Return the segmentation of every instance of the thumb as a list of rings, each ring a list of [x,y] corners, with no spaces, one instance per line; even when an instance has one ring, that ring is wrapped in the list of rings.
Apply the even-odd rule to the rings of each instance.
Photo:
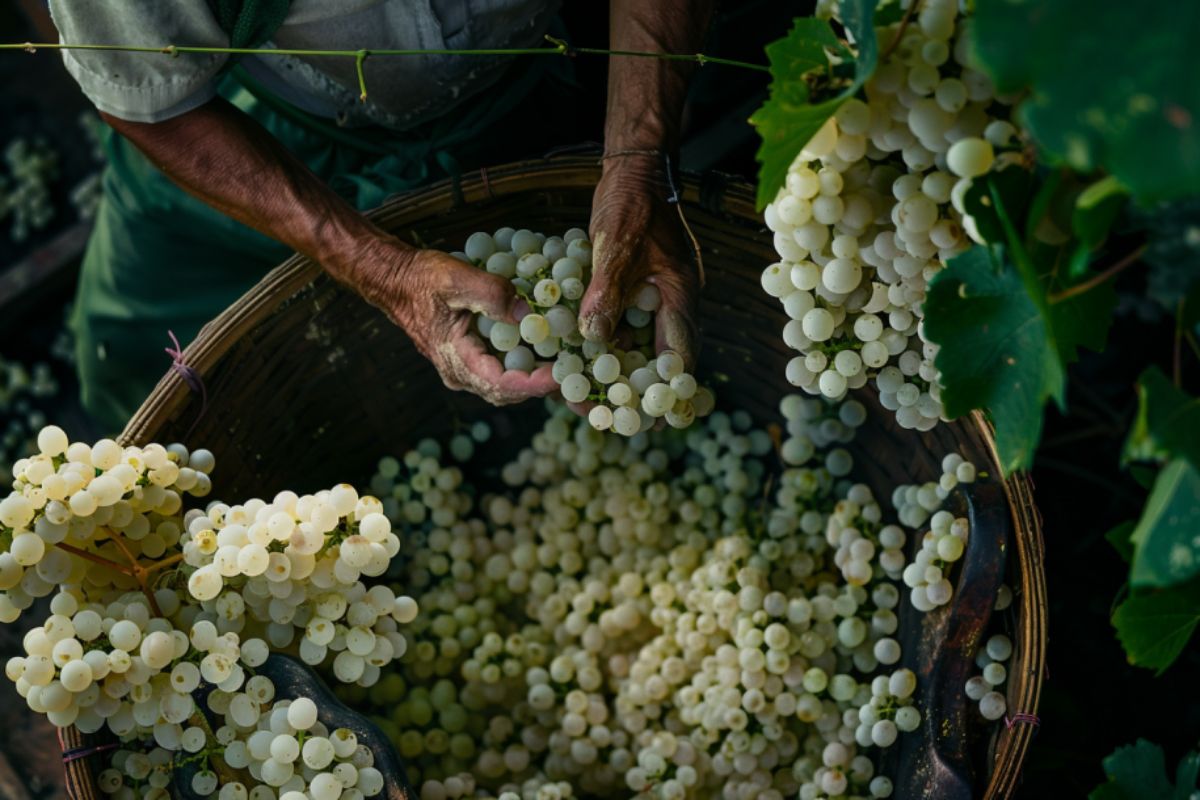
[[[594,247],[593,273],[587,290],[582,298],[579,315],[581,333],[589,340],[605,342],[611,340],[623,312],[624,291],[621,280],[624,264],[620,256],[609,256],[605,232],[595,234]]]
[[[507,279],[463,264],[461,271],[451,277],[445,303],[452,309],[465,310],[484,315],[494,320],[515,324],[529,312],[529,306],[517,295],[512,283]]]

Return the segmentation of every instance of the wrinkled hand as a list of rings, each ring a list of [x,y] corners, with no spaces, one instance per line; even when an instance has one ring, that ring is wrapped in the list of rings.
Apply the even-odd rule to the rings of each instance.
[[[504,405],[546,395],[558,389],[547,364],[528,374],[515,370],[505,370],[502,363],[487,351],[475,328],[474,313],[481,313],[497,320],[514,324],[528,311],[508,280],[475,268],[439,251],[413,249],[398,243],[386,245],[372,256],[378,263],[371,265],[370,291],[363,291],[368,300],[385,311],[394,322],[405,330],[419,351],[433,363],[448,389],[471,391],[494,405]]]
[[[676,209],[666,199],[668,190],[657,157],[638,155],[607,161],[605,172],[595,191],[590,231],[593,248],[593,275],[579,312],[582,335],[595,341],[608,341],[639,288],[646,282],[658,287],[662,303],[656,315],[656,351],[671,349],[681,354],[689,371],[694,367],[697,337],[693,316],[699,288],[698,270]]]

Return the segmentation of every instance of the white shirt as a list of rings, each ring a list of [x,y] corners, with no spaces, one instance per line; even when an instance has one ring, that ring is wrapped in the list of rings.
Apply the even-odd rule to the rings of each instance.
[[[509,57],[428,55],[367,58],[364,68],[369,100],[361,103],[353,57],[300,57],[263,55],[242,58],[240,63],[265,86],[305,111],[351,126],[372,123],[403,130],[441,115],[499,79]],[[264,49],[475,49],[540,47],[560,0],[293,0],[286,19]],[[154,123],[186,112],[213,98],[215,78],[230,57],[224,54],[170,55],[108,51],[63,50],[64,65],[98,109],[123,120]],[[229,47],[229,41],[204,0],[50,0],[50,9],[62,43]]]

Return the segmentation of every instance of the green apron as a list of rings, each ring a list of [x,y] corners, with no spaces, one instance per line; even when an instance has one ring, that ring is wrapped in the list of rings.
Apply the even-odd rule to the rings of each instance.
[[[186,345],[205,323],[239,297],[273,267],[291,254],[287,247],[231,219],[178,188],[123,137],[110,131],[105,144],[109,161],[103,180],[104,193],[83,261],[72,319],[83,406],[105,432],[119,431],[168,368],[168,329]],[[528,131],[528,126],[516,122],[534,87],[557,95],[572,84],[557,63],[566,59],[530,59],[513,67],[498,88],[482,93],[487,99],[406,134],[377,130],[345,129],[302,112],[259,87],[239,66],[228,71],[220,80],[218,93],[258,121],[317,175],[361,210],[377,207],[386,197],[448,175],[457,177],[460,163],[478,165],[482,157],[494,163],[515,154],[504,150],[505,131]],[[527,155],[529,143],[511,134],[507,140]]]

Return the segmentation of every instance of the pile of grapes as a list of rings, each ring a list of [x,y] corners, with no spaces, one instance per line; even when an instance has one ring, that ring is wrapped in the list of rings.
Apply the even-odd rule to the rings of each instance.
[[[890,511],[852,477],[853,461],[844,447],[865,415],[860,405],[789,396],[780,404],[789,435],[808,456],[780,469],[773,438],[744,412],[717,412],[687,431],[655,430],[624,437],[601,433],[561,406],[510,462],[470,483],[460,462],[492,434],[482,423],[442,444],[427,439],[399,459],[383,458],[367,495],[349,487],[184,510],[184,498],[208,495],[215,459],[204,449],[71,442],[54,426],[39,433],[39,453],[14,465],[14,491],[0,503],[0,620],[10,622],[48,595],[51,613],[4,669],[33,710],[87,733],[106,729],[122,743],[98,778],[102,790],[121,800],[162,799],[179,774],[194,795],[222,800],[352,800],[381,792],[387,778],[350,731],[323,726],[308,699],[284,699],[259,668],[277,651],[319,668],[355,708],[371,713],[406,763],[422,798],[546,798],[628,793],[638,797],[890,796],[891,781],[876,772],[876,753],[922,722],[917,680],[901,663],[896,608],[906,598],[922,610],[949,600],[951,568],[970,538],[968,524],[939,508],[958,480],[975,478],[961,456],[947,455],[942,481],[895,488]],[[913,534],[926,544],[911,565],[902,548]]]
[[[649,431],[627,439],[602,435],[562,408],[554,410],[542,430],[485,486],[469,485],[455,455],[470,455],[470,447],[426,440],[400,458],[383,458],[371,486],[406,543],[391,573],[396,586],[414,594],[422,610],[405,634],[412,639],[398,666],[369,692],[353,685],[339,691],[353,708],[375,707],[375,721],[394,742],[424,800],[466,797],[530,798],[595,796],[772,798],[833,796],[888,797],[892,783],[875,769],[875,754],[921,723],[915,675],[900,666],[897,608],[910,573],[903,546],[915,534],[927,544],[915,562],[922,586],[907,593],[921,611],[950,600],[950,571],[970,537],[967,522],[940,509],[952,481],[897,487],[887,513],[866,485],[852,482],[852,460],[841,444],[852,440],[862,406],[789,396],[781,404],[791,437],[806,442],[805,463],[778,469],[772,438],[743,412],[718,413],[688,431]],[[943,464],[949,477],[970,464],[952,453]]]

